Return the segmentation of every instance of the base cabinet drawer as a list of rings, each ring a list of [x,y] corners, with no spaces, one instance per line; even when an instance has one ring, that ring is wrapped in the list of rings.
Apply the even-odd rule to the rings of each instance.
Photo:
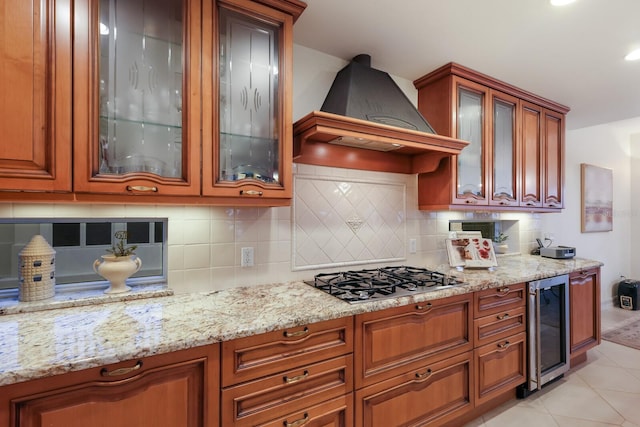
[[[480,318],[474,320],[475,340],[475,346],[480,347],[497,340],[501,340],[518,333],[526,331],[526,307],[522,306],[514,309],[502,311],[498,313]]]
[[[222,343],[222,386],[225,387],[279,372],[288,367],[299,366],[324,360],[348,353],[353,352],[353,317],[345,317],[338,319],[315,323],[228,341]]]
[[[525,306],[527,299],[527,291],[525,283],[518,283],[480,291],[474,292],[475,318],[497,313],[514,308]]]
[[[257,427],[353,427],[353,393],[338,397],[314,406],[305,409],[301,411],[295,412],[266,423],[257,425]]]
[[[475,400],[477,406],[510,389],[515,389],[519,385],[526,382],[526,331],[486,345],[474,350],[476,373],[476,391]]]
[[[367,313],[356,316],[355,330],[356,344],[355,374],[356,388],[361,388],[383,380],[394,378],[433,361],[442,360],[473,349],[473,333],[472,294],[467,294],[407,305],[378,312]]]
[[[239,427],[260,425],[282,417],[288,418],[291,413],[303,413],[297,420],[305,419],[304,414],[309,407],[334,398],[345,395],[351,392],[353,385],[353,370],[352,355],[351,354],[289,370],[235,386],[229,387],[222,390],[222,425]]]
[[[355,400],[356,416],[355,427],[373,427],[430,426],[440,426],[465,414],[473,408],[473,352],[470,351],[442,361],[423,366],[413,371],[389,380],[383,381],[357,391]]]

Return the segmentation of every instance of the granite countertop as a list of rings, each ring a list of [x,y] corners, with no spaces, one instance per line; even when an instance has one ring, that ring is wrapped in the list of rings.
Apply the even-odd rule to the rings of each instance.
[[[464,285],[410,296],[356,304],[349,304],[301,282],[295,282],[245,287],[205,293],[166,295],[153,298],[128,300],[77,307],[69,307],[33,312],[0,315],[0,386],[64,373],[233,339],[285,328],[475,291],[554,276],[588,268],[602,266],[601,262],[577,258],[566,260],[556,260],[527,255],[501,257],[495,271],[479,270],[458,271],[447,266],[428,267],[455,276],[465,281]]]

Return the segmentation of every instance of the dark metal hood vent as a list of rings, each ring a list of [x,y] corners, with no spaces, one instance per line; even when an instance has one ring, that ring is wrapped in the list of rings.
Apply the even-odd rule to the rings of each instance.
[[[413,174],[435,171],[442,160],[458,154],[469,142],[435,134],[428,123],[388,74],[370,67],[370,56],[361,54],[339,72],[320,111],[313,111],[295,123],[293,129],[294,138],[293,161],[298,163],[354,169]]]
[[[371,56],[362,54],[353,58],[351,62],[337,73],[336,77],[321,108],[322,111],[417,131],[435,134],[433,129],[394,81],[386,72],[371,68]]]

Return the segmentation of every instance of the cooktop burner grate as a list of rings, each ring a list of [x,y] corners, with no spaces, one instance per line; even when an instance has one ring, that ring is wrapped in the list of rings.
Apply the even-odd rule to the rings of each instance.
[[[334,296],[351,303],[409,295],[422,292],[450,287],[463,284],[451,276],[421,268],[405,266],[371,269],[317,274],[312,281],[305,282]]]

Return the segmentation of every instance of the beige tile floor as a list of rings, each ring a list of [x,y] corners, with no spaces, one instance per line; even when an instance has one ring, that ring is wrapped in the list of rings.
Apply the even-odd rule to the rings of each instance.
[[[603,340],[601,345],[589,351],[586,362],[566,373],[564,377],[525,399],[510,401],[479,418],[469,423],[464,427],[607,427],[611,426],[640,427],[640,351]],[[611,308],[602,312],[602,330],[604,331],[640,318],[640,311],[633,311]]]

